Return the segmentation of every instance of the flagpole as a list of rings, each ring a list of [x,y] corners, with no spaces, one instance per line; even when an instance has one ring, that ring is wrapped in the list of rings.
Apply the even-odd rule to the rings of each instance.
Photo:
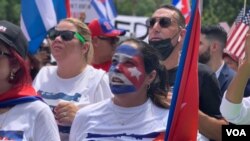
[[[86,13],[87,8],[92,4],[90,3],[94,0],[88,0],[90,1],[86,2],[86,4],[84,8],[83,7],[83,12]]]
[[[245,15],[246,9],[246,0],[244,0],[244,9],[243,13],[244,11],[243,15]]]

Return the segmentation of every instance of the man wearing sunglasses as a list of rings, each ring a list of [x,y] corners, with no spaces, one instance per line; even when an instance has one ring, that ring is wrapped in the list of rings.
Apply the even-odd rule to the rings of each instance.
[[[160,53],[162,62],[168,70],[169,74],[169,82],[171,87],[173,87],[175,81],[177,69],[179,64],[179,59],[184,39],[186,33],[185,24],[185,18],[179,10],[173,6],[169,5],[164,5],[155,10],[152,16],[145,22],[149,29],[149,35],[148,39],[150,45],[157,49]],[[198,64],[199,89],[200,94],[199,99],[199,129],[198,129],[200,133],[198,137],[199,140],[221,140],[221,125],[227,122],[221,119],[221,114],[219,110],[220,105],[221,101],[221,95],[218,81],[215,75],[209,68],[209,67],[203,64]]]
[[[92,63],[93,67],[97,68],[98,69],[102,69],[106,71],[106,72],[109,70],[111,63],[112,56],[115,50],[117,44],[119,40],[119,36],[123,36],[125,33],[125,31],[123,30],[115,29],[109,21],[105,19],[93,19],[88,25],[88,26],[91,31],[92,35],[92,42],[94,49],[94,57]]]

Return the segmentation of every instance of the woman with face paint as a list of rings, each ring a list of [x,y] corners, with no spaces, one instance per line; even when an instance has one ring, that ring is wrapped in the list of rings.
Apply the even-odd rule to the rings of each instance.
[[[127,39],[118,46],[112,59],[112,64],[109,72],[110,86],[114,96],[113,98],[85,107],[78,112],[71,128],[70,137],[70,141],[95,140],[107,140],[111,141],[120,140],[153,140],[163,135],[166,127],[169,110],[168,111],[169,105],[167,102],[167,96],[168,90],[166,82],[167,74],[166,70],[159,62],[159,58],[155,49],[151,47],[145,42],[134,39]]]

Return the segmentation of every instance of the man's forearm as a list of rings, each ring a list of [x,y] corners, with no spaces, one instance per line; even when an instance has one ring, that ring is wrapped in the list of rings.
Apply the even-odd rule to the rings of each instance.
[[[213,117],[211,117],[200,111],[199,112],[199,132],[205,136],[206,137],[210,139],[217,140],[215,141],[220,141],[222,138],[221,134],[222,132],[221,128],[223,124],[224,125],[228,124],[228,122],[223,119],[217,119]]]

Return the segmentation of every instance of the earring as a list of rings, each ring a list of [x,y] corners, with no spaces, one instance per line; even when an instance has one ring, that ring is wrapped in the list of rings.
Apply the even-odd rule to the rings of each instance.
[[[148,84],[147,89],[148,91],[150,88],[150,84]]]
[[[13,70],[10,74],[10,80],[13,80],[15,76],[15,72],[14,74]]]

